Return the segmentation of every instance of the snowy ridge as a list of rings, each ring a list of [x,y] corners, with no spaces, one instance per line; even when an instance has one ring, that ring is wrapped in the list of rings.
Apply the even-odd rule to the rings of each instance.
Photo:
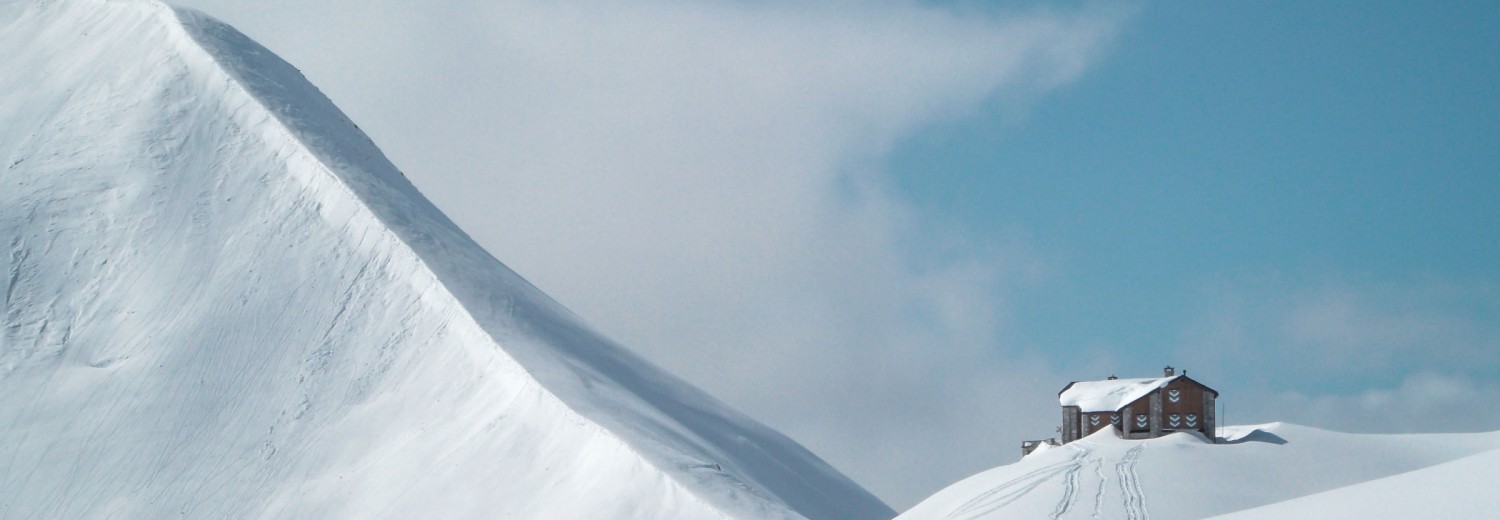
[[[1248,427],[1226,427],[1219,445],[1185,432],[1151,440],[1123,440],[1107,429],[1063,446],[1037,451],[1016,463],[980,473],[942,490],[897,518],[904,519],[991,519],[1014,518],[1093,519],[1101,518],[1142,520],[1198,519],[1242,511],[1224,518],[1330,518],[1319,512],[1337,510],[1353,497],[1403,496],[1403,505],[1425,504],[1441,518],[1473,518],[1467,515],[1444,516],[1438,504],[1468,500],[1468,494],[1458,488],[1446,489],[1447,482],[1500,454],[1500,432],[1470,434],[1368,435],[1339,433],[1286,424],[1271,424]],[[1410,518],[1373,505],[1366,516],[1339,514],[1332,518]],[[1493,468],[1469,475],[1470,488],[1492,485]],[[1400,485],[1418,491],[1401,494],[1391,491]],[[1493,498],[1473,501],[1493,505]],[[1389,499],[1370,504],[1392,504]]]
[[[484,252],[416,191],[359,130],[293,68],[228,26],[200,14],[145,1],[0,2],[0,186],[1,277],[0,390],[13,397],[0,404],[0,517],[156,517],[168,515],[258,517],[754,517],[883,518],[895,513],[806,450],[670,376],[599,335]]]

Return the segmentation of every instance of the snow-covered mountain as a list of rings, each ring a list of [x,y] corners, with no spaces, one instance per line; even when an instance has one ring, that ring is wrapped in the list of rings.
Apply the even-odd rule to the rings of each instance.
[[[0,518],[890,518],[895,512],[805,449],[663,372],[598,334],[481,249],[415,190],[368,138],[292,67],[236,31],[202,14],[141,0],[0,1],[0,248]]]
[[[1424,511],[1427,518],[1483,518],[1462,513],[1466,510],[1500,511],[1500,494],[1475,490],[1491,488],[1500,473],[1500,432],[1473,434],[1424,434],[1390,435],[1349,434],[1279,423],[1259,426],[1222,428],[1220,444],[1182,432],[1151,440],[1123,440],[1110,428],[1069,444],[1040,449],[1016,463],[986,471],[948,487],[898,517],[904,520],[941,519],[1198,519],[1237,512],[1224,518],[1412,518],[1400,511]]]

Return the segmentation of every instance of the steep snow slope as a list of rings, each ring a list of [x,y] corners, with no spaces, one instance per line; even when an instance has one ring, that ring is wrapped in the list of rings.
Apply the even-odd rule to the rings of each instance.
[[[1425,468],[1500,447],[1500,432],[1475,434],[1369,435],[1338,433],[1285,424],[1222,428],[1227,443],[1213,444],[1185,433],[1144,441],[1122,440],[1109,429],[1070,444],[1038,451],[1016,463],[975,475],[943,490],[901,515],[899,519],[1102,518],[1167,520],[1203,518],[1269,504],[1340,487]]]
[[[1491,450],[1454,461],[1393,476],[1214,518],[1220,520],[1280,520],[1303,519],[1332,520],[1408,519],[1417,518],[1440,519],[1480,519],[1500,516],[1500,493],[1495,492],[1500,478],[1500,450]]]
[[[742,416],[600,336],[479,248],[415,190],[370,141],[292,67],[232,29],[200,14],[145,1],[0,1],[0,344],[0,518],[253,518],[705,518],[728,517],[889,518],[894,512],[794,442]]]

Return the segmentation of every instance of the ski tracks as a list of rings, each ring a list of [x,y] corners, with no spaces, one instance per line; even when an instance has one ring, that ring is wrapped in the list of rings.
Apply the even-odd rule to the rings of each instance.
[[[1096,458],[1093,460],[1095,473],[1097,480],[1097,485],[1094,497],[1093,509],[1091,518],[1095,520],[1103,520],[1103,504],[1108,482],[1103,468],[1104,462],[1102,458]]]
[[[1079,474],[1085,461],[1092,451],[1088,445],[1077,442],[1075,447],[1078,451],[1068,462],[1067,468],[1064,474],[1064,495],[1059,501],[1050,517],[1053,520],[1058,520],[1070,510],[1076,498],[1079,481]]]
[[[1048,517],[1053,520],[1061,519],[1073,511],[1080,495],[1088,492],[1081,483],[1081,472],[1091,463],[1099,486],[1093,490],[1093,509],[1088,513],[1092,519],[1105,519],[1105,499],[1110,479],[1106,476],[1105,459],[1094,455],[1093,447],[1083,442],[1075,442],[1066,446],[1075,450],[1074,454],[1067,460],[1039,468],[991,489],[968,501],[948,515],[949,519],[974,520],[996,513],[1049,481],[1061,477],[1063,494]],[[1137,470],[1137,466],[1146,448],[1145,443],[1129,448],[1115,466],[1115,475],[1123,500],[1124,520],[1149,520],[1149,513]]]
[[[953,519],[972,520],[984,517],[1023,497],[1030,492],[1053,478],[1060,476],[1064,477],[1064,494],[1050,518],[1056,519],[1069,510],[1075,498],[1079,472],[1092,450],[1080,445],[1069,445],[1076,452],[1068,460],[1046,466],[1025,474],[978,495],[950,513],[947,518]]]
[[[1142,444],[1128,450],[1122,460],[1115,465],[1123,498],[1126,516],[1127,520],[1148,520],[1149,516],[1145,504],[1145,498],[1140,484],[1136,466],[1146,446]]]

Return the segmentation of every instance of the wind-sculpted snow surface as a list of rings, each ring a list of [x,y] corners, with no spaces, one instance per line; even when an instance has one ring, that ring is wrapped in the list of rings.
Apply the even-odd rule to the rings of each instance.
[[[1375,493],[1356,491],[1378,483],[1383,491],[1405,485],[1426,492],[1420,500],[1468,501],[1467,493],[1456,489],[1445,495],[1441,485],[1422,476],[1428,472],[1439,478],[1453,476],[1458,470],[1438,472],[1453,465],[1474,466],[1476,456],[1493,460],[1500,447],[1500,432],[1478,434],[1372,435],[1346,434],[1275,423],[1260,427],[1223,427],[1225,438],[1218,445],[1185,433],[1149,440],[1122,440],[1108,429],[1069,444],[1036,452],[1011,465],[981,473],[944,489],[897,518],[904,519],[1005,519],[1014,518],[1163,520],[1196,519],[1249,509],[1247,518],[1326,518],[1316,512],[1337,508],[1337,497],[1375,497]],[[1263,509],[1250,509],[1308,495],[1314,496]],[[1372,516],[1340,516],[1344,518],[1409,518],[1376,514]],[[1326,493],[1330,500],[1314,494],[1355,484],[1359,485]]]
[[[199,14],[145,1],[0,2],[0,344],[0,518],[890,518],[895,512],[792,441],[748,419],[600,336],[483,251],[417,192],[366,137],[292,67],[227,26]]]
[[[1482,519],[1500,516],[1500,492],[1496,493],[1496,483],[1500,481],[1500,449],[1485,452],[1426,468],[1218,517],[1212,520],[1274,520],[1297,519],[1338,520],[1406,519]]]

